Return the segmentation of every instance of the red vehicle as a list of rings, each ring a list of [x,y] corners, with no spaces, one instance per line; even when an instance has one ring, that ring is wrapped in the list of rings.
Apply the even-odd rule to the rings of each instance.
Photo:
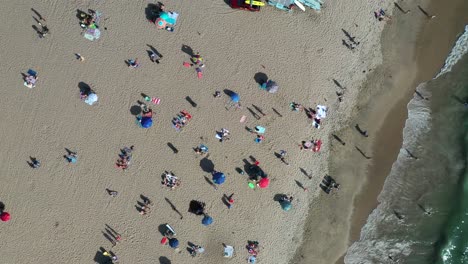
[[[260,11],[260,6],[252,5],[245,3],[245,0],[229,0],[231,8],[236,9],[240,9],[250,11]]]

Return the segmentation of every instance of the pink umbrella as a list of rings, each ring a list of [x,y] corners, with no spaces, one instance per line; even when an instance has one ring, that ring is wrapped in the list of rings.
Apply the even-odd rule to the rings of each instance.
[[[10,220],[10,218],[11,218],[9,213],[8,212],[4,212],[0,214],[0,220],[4,222],[6,222]]]
[[[268,187],[270,182],[269,178],[263,178],[259,181],[258,186],[261,188],[266,188]]]

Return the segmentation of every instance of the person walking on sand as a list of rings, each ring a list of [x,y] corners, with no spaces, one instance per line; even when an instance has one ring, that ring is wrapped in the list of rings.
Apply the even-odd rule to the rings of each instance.
[[[113,190],[111,190],[107,188],[106,189],[106,190],[110,196],[115,197],[118,195],[118,192]]]
[[[287,165],[290,165],[288,164],[290,163],[286,162],[285,157],[287,153],[285,150],[280,150],[279,155],[280,160]]]
[[[66,160],[70,163],[74,163],[73,164],[77,163],[77,159],[78,157],[76,152],[71,152],[71,151],[67,154],[69,155],[65,155]]]
[[[155,53],[157,52],[152,51],[150,57],[150,58],[152,62],[156,62],[158,64],[160,63],[160,59],[162,59],[162,55]]]
[[[31,158],[31,161],[30,166],[34,169],[40,168],[41,164],[39,160],[35,158]]]
[[[228,204],[227,207],[228,205],[228,209],[231,209],[233,205],[234,201],[233,197],[234,193],[232,193],[232,194],[226,197],[226,200]]]
[[[78,53],[75,53],[76,58],[78,61],[83,62],[85,60],[83,56]]]

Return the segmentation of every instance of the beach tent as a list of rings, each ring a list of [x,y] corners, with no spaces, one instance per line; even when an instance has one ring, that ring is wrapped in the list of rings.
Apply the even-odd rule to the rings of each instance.
[[[216,172],[212,175],[212,179],[214,183],[219,185],[225,182],[225,177],[224,173],[220,172]]]
[[[172,248],[177,248],[179,245],[179,243],[178,239],[174,238],[170,238],[169,241],[169,246]]]
[[[144,128],[150,128],[152,126],[153,122],[151,117],[142,117],[140,121],[141,127]]]
[[[258,186],[261,188],[266,188],[268,187],[270,182],[269,178],[265,177],[266,178],[263,178],[259,181]]]
[[[197,215],[203,215],[205,206],[205,203],[199,201],[193,200],[192,200],[189,205],[189,209],[188,211]]]
[[[278,91],[279,87],[277,83],[271,80],[269,80],[266,84],[266,90],[271,93],[276,93]]]
[[[281,208],[285,211],[289,211],[292,207],[292,206],[291,202],[286,200],[281,200],[283,201],[280,201]]]
[[[207,215],[206,214],[202,220],[202,224],[206,226],[211,225],[213,222],[213,218]]]
[[[98,101],[98,97],[95,93],[91,93],[86,97],[87,98],[83,101],[89,105],[92,105]]]
[[[0,214],[0,220],[4,222],[8,222],[9,221],[11,217],[9,213],[8,212],[4,212]]]

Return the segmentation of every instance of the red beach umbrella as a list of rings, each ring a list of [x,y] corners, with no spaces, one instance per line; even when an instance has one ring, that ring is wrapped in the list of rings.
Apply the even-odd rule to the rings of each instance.
[[[263,178],[259,181],[258,186],[261,188],[266,188],[268,187],[270,182],[269,178]]]
[[[166,21],[160,18],[157,18],[155,21],[155,23],[157,27],[157,28],[162,29],[164,29],[166,26]]]
[[[10,218],[11,218],[9,213],[8,212],[4,212],[0,214],[0,220],[4,222],[6,222],[10,220]]]

